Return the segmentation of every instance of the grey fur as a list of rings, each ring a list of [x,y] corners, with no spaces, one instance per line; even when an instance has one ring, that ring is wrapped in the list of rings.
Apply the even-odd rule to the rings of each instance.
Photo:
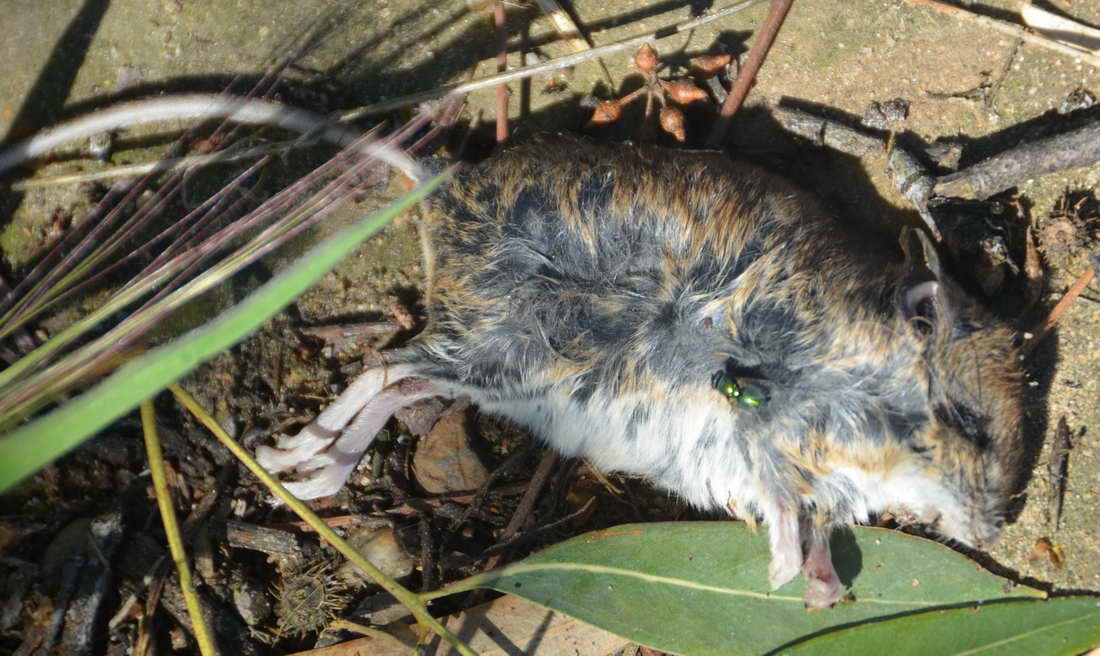
[[[780,180],[714,153],[687,153],[642,146],[594,144],[566,137],[543,137],[513,148],[459,175],[425,207],[429,326],[412,345],[386,359],[408,378],[427,381],[417,394],[467,395],[484,409],[516,420],[566,455],[587,458],[599,467],[642,475],[697,505],[765,519],[771,528],[773,587],[788,581],[803,563],[816,563],[806,601],[819,606],[836,602],[841,588],[827,563],[830,528],[862,521],[886,509],[903,510],[926,520],[945,536],[981,547],[996,538],[1020,471],[1020,372],[1011,330],[986,314],[941,272],[933,249],[923,236],[906,234],[906,259],[895,245],[852,234],[802,193]],[[711,385],[717,371],[765,386],[770,401],[755,409],[726,399]],[[303,472],[323,463],[306,458],[298,465],[277,469]],[[373,435],[346,439],[363,450]]]

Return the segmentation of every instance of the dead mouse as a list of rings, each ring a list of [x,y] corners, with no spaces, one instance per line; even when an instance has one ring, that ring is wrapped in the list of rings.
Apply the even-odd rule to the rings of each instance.
[[[303,499],[337,492],[377,433],[398,408],[429,396],[468,397],[484,411],[513,419],[565,455],[585,458],[601,469],[643,475],[695,505],[762,519],[768,525],[773,590],[805,571],[807,604],[828,607],[843,594],[829,553],[829,533],[889,509],[917,517],[945,537],[980,549],[1000,536],[1007,505],[1022,475],[1022,372],[1011,329],[984,311],[942,272],[934,248],[922,233],[904,230],[901,249],[849,230],[794,187],[749,165],[732,162],[721,154],[675,151],[640,145],[601,145],[569,137],[541,137],[503,151],[480,166],[465,169],[427,203],[422,229],[428,278],[428,328],[408,346],[385,354],[385,365],[367,370],[305,430],[257,453],[268,470],[297,476],[287,487]]]

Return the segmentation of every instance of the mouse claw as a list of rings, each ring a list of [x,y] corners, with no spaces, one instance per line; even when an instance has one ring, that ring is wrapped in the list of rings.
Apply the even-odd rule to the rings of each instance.
[[[292,437],[277,437],[274,446],[260,446],[255,449],[256,459],[262,467],[271,473],[278,473],[291,471],[301,464],[312,458],[320,451],[332,444],[333,436],[321,434],[316,426],[311,424]]]

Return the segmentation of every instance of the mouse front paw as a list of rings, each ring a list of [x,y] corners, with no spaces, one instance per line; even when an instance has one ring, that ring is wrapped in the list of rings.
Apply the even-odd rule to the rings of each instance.
[[[769,582],[772,590],[776,590],[799,574],[803,560],[799,528],[798,516],[790,511],[782,511],[777,513],[775,521],[770,522],[769,529],[769,539],[772,558],[769,569]]]
[[[800,571],[800,560],[789,557],[789,554],[784,554],[779,556],[773,555],[769,570],[769,582],[770,586],[773,591],[786,584],[798,575]]]

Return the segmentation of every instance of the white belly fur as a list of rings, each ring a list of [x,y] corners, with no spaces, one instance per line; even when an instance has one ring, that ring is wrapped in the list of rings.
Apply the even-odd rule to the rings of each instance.
[[[586,459],[599,469],[646,476],[656,484],[679,494],[696,507],[727,509],[730,501],[755,507],[758,490],[736,443],[733,416],[723,400],[701,403],[698,399],[668,400],[653,405],[648,399],[626,397],[608,398],[596,394],[582,406],[563,393],[547,393],[536,400],[478,401],[483,410],[506,417],[527,428],[566,455]],[[629,416],[640,405],[649,406],[649,417],[637,423],[634,437],[628,436]],[[699,443],[707,432],[718,437],[717,442],[704,450]]]

